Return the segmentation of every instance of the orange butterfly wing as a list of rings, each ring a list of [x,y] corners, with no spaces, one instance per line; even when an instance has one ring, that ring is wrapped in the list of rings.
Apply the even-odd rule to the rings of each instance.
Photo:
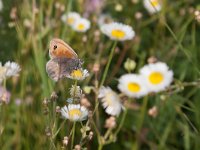
[[[78,57],[74,50],[66,43],[63,40],[59,39],[55,39],[51,40],[50,44],[50,48],[49,53],[51,58],[55,58],[60,57],[58,58],[62,57],[69,58],[73,59],[78,58]]]

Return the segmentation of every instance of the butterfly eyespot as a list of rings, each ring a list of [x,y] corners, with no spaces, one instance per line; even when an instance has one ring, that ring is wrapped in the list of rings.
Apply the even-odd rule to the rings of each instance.
[[[57,45],[54,45],[53,49],[56,50],[57,49]]]

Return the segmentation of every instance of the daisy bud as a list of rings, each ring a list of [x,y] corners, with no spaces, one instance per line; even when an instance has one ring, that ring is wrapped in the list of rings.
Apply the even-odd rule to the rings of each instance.
[[[83,89],[86,94],[90,94],[90,93],[92,89],[92,87],[90,86],[85,86]]]
[[[132,0],[133,5],[134,4],[136,4],[140,1],[138,0]]]
[[[10,92],[5,89],[6,88],[0,87],[0,104],[3,103],[8,104],[10,101],[10,96],[11,96]]]
[[[60,8],[61,4],[58,2],[55,3],[55,8],[58,9]]]
[[[117,12],[121,12],[123,10],[123,6],[122,5],[118,3],[118,4],[115,5],[115,9]]]
[[[57,94],[55,93],[57,92],[52,92],[50,100],[51,98],[52,101],[56,101],[58,98]]]
[[[93,72],[99,72],[100,66],[100,64],[96,63],[95,63],[93,67]]]
[[[93,133],[94,134],[91,130],[89,133],[89,139],[90,141],[93,137]]]
[[[48,99],[46,98],[45,97],[42,103],[44,107],[47,107],[48,103]]]
[[[60,113],[61,111],[61,110],[60,106],[56,106],[56,113]]]
[[[88,116],[90,118],[94,117],[93,116],[93,112],[91,111],[89,111]]]
[[[14,20],[17,19],[17,8],[15,7],[14,6],[11,10],[10,14],[10,18]]]
[[[158,62],[157,61],[157,58],[153,56],[149,57],[147,61],[148,61],[149,64],[154,63]]]
[[[81,146],[79,145],[75,145],[75,150],[81,150]]]
[[[133,71],[134,70],[136,66],[136,62],[135,61],[128,58],[124,64],[124,68],[129,72]]]
[[[66,135],[63,140],[63,145],[66,146],[68,145],[69,139]]]
[[[80,86],[71,85],[73,86],[70,88],[70,95],[73,97],[81,97],[82,93],[82,91],[80,87]]]
[[[116,120],[115,117],[111,116],[110,118],[106,119],[105,126],[105,128],[112,128],[110,129],[115,128],[116,124]]]
[[[150,116],[154,118],[156,118],[156,117],[158,114],[158,110],[156,106],[153,106],[153,107],[149,109],[148,114]]]
[[[87,98],[82,98],[80,102],[81,104],[82,105],[86,107],[87,108],[91,106],[91,103],[89,102]]]
[[[140,12],[136,12],[135,14],[135,18],[138,20],[140,20],[143,16],[144,15]]]
[[[160,98],[163,102],[164,101],[166,100],[166,96],[165,95],[161,95]]]
[[[61,12],[64,12],[65,11],[65,7],[66,6],[62,5],[60,7]]]
[[[45,132],[47,137],[50,137],[51,135],[51,131],[49,127],[46,127]]]
[[[82,40],[85,44],[86,43],[88,39],[86,35],[84,36],[83,36]]]

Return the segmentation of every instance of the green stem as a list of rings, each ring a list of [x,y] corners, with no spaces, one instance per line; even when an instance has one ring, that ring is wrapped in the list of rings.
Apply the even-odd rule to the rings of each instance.
[[[104,138],[106,141],[109,136],[112,130],[112,128],[111,128],[107,130],[104,136]]]
[[[98,150],[102,150],[103,146],[101,143],[98,147]]]
[[[4,79],[3,82],[3,86],[6,90],[6,79]]]
[[[73,149],[74,141],[75,132],[76,122],[73,123],[72,134],[72,139],[71,146],[71,150]]]
[[[109,57],[106,67],[104,71],[102,79],[100,85],[100,87],[104,84],[108,71],[111,61],[112,60],[116,45],[117,45],[117,41],[115,41],[112,47]]]
[[[114,135],[117,136],[117,135],[121,129],[124,123],[128,110],[125,108],[121,121]]]
[[[65,124],[66,120],[64,120],[58,129],[53,136],[53,140],[55,138],[63,126]]]
[[[123,125],[128,112],[128,110],[129,109],[125,108],[121,121],[114,135],[117,136],[117,135],[121,129]],[[129,97],[128,102],[129,104],[131,100],[131,99]]]
[[[143,100],[143,102],[141,112],[138,126],[137,133],[137,137],[139,137],[140,132],[144,122],[145,115],[148,102],[148,96],[145,96]],[[136,145],[133,145],[136,147],[132,148],[136,150],[140,148],[138,147],[139,145],[139,140],[138,142],[137,140]]]
[[[77,89],[77,80],[75,80],[74,86],[75,90],[74,88],[73,99],[73,103],[75,103],[75,97]]]

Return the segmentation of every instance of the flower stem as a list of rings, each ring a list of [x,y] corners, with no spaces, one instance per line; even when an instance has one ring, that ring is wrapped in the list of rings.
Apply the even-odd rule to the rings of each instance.
[[[99,143],[98,150],[102,150],[103,146],[104,145],[100,144]]]
[[[148,101],[148,96],[145,96],[143,100],[142,109],[141,110],[140,119],[138,125],[137,134],[137,136],[138,138],[143,124],[144,122],[145,115]],[[134,148],[134,149],[138,150],[136,149],[141,149],[137,146],[139,146],[139,141],[138,139]]]
[[[104,83],[108,72],[109,67],[111,63],[111,59],[112,60],[116,45],[117,45],[117,41],[116,40],[113,44],[109,57],[106,67],[104,71],[102,79],[100,84],[100,88]]]
[[[114,135],[117,136],[117,135],[121,129],[125,121],[126,115],[127,117],[128,110],[129,109],[125,108],[121,121]],[[128,102],[129,104],[131,100],[131,99],[129,97]]]
[[[72,139],[71,146],[71,150],[73,149],[74,141],[75,132],[76,122],[73,123],[72,134]]]
[[[126,109],[125,109],[120,123],[115,133],[115,136],[117,136],[117,135],[121,129],[124,123],[128,110]]]
[[[3,86],[6,90],[6,79],[4,79],[3,82]]]

